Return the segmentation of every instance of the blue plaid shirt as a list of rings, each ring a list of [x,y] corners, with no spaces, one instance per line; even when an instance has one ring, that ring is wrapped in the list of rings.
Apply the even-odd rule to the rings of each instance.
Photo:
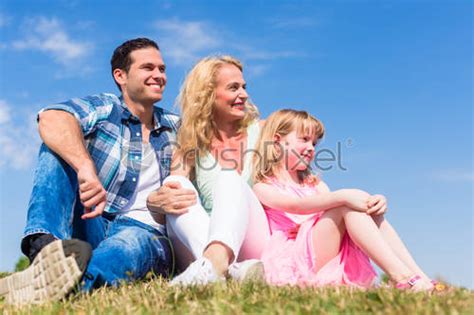
[[[48,106],[40,111],[53,110],[63,110],[74,115],[79,122],[83,132],[88,150],[95,164],[99,178],[107,192],[107,204],[105,211],[111,213],[120,212],[123,207],[128,204],[134,193],[139,179],[142,155],[142,145],[141,124],[138,118],[129,111],[122,99],[112,94],[103,94],[72,99],[65,102]],[[176,136],[179,120],[178,116],[159,107],[154,106],[154,127],[150,134],[150,142],[155,151],[157,160],[159,162],[161,183],[169,174],[172,154],[176,140]]]

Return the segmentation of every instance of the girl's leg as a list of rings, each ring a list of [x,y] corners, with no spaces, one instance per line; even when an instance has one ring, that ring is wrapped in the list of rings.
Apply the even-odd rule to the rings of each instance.
[[[197,204],[189,208],[188,212],[179,216],[169,215],[166,218],[169,237],[171,239],[177,260],[177,264],[179,269],[183,270],[194,260],[201,257],[205,248],[208,243],[209,223],[209,216],[203,208],[199,200],[198,200]],[[179,182],[183,188],[196,190],[192,183],[186,177],[171,175],[165,179],[165,183],[169,181]]]
[[[337,256],[340,251],[340,248],[345,229],[342,212],[337,208],[325,212],[312,229],[312,239],[313,249],[316,259],[314,268],[317,272],[332,259]]]
[[[416,263],[401,239],[398,234],[389,222],[385,219],[383,215],[377,216],[372,216],[373,220],[377,225],[383,237],[395,253],[404,264],[410,268],[413,273],[425,278],[425,280],[429,280],[429,278],[421,269]]]
[[[414,275],[412,270],[399,258],[385,240],[371,216],[364,213],[345,208],[339,208],[343,215],[346,228],[353,241],[381,268],[396,282],[402,282],[407,280]],[[422,282],[417,285],[417,289],[431,289],[431,283]]]

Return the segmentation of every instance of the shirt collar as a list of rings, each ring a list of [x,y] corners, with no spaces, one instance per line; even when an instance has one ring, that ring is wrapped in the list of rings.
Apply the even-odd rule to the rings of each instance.
[[[154,121],[154,126],[153,130],[167,129],[172,130],[172,126],[169,120],[165,119],[164,120],[163,110],[162,108],[155,106],[154,107],[153,115]],[[120,102],[122,112],[121,117],[122,121],[131,121],[140,123],[140,122],[139,118],[132,114],[125,103],[122,96],[119,97],[121,104]]]

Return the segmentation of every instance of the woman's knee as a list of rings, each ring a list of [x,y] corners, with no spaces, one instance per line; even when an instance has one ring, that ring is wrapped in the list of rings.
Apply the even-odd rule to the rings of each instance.
[[[225,170],[223,170],[218,173],[217,179],[213,188],[214,194],[217,191],[227,190],[236,191],[242,190],[244,186],[243,185],[245,182],[239,174],[235,171]]]
[[[163,184],[163,185],[170,182],[179,182],[182,188],[191,189],[195,191],[196,191],[196,189],[192,183],[187,177],[180,175],[170,175],[164,179]]]

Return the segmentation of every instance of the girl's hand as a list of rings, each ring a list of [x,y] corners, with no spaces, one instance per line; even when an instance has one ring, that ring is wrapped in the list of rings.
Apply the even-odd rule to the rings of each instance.
[[[384,195],[374,195],[369,197],[368,205],[369,209],[366,214],[375,215],[380,215],[384,214],[387,210],[387,201]]]
[[[370,196],[371,195],[362,190],[356,189],[344,189],[342,190],[343,194],[343,199],[346,206],[354,210],[362,212],[367,212],[369,209],[368,203]]]

